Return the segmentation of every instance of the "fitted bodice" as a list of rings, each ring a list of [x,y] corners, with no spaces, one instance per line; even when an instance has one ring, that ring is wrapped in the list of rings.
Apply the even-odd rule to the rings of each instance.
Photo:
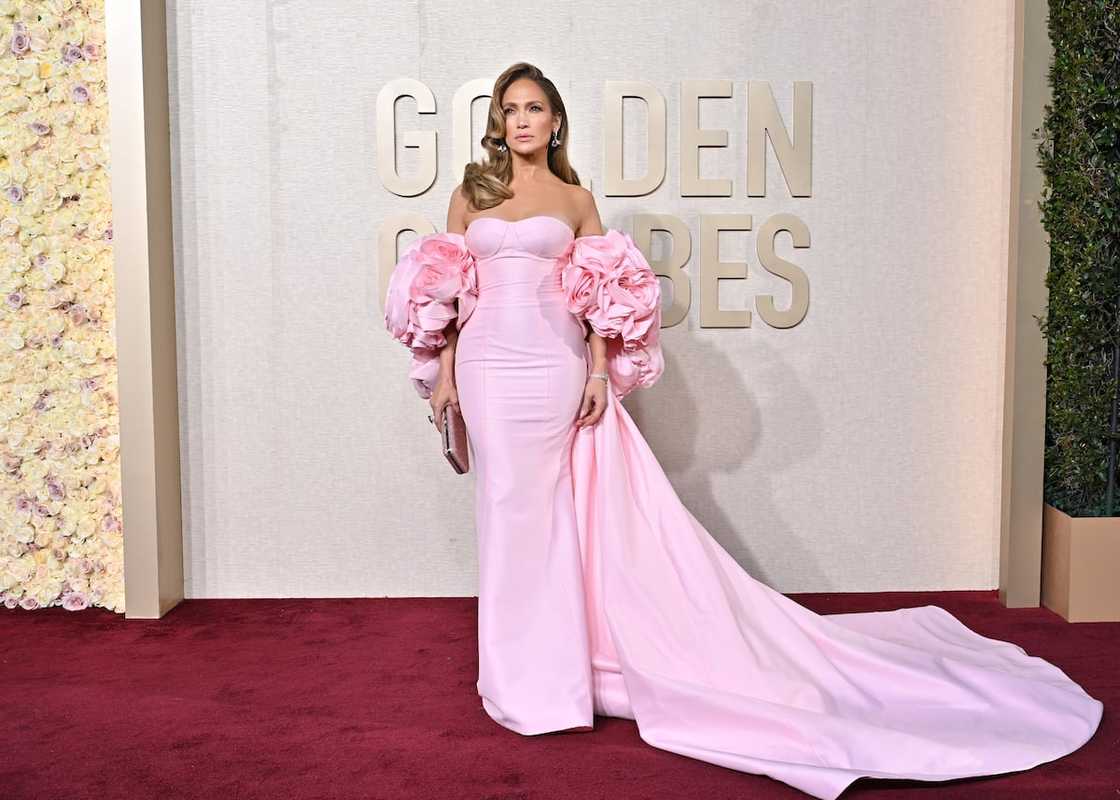
[[[546,215],[537,215],[513,221],[492,217],[479,217],[469,224],[464,235],[467,247],[478,261],[525,255],[552,260],[560,255],[574,236],[571,227],[558,217]]]
[[[492,217],[478,217],[469,224],[464,234],[465,244],[476,260],[479,295],[479,305],[546,302],[563,300],[558,260],[574,237],[573,229],[560,218],[546,215],[537,215],[513,221]]]

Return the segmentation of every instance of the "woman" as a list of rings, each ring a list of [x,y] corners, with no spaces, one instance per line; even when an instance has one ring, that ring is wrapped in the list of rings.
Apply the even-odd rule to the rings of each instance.
[[[819,798],[834,798],[859,776],[939,780],[1023,770],[1078,749],[1098,727],[1103,707],[1056,667],[1012,644],[982,637],[935,605],[884,612],[817,615],[750,577],[683,506],[619,398],[656,381],[664,367],[659,345],[660,297],[658,280],[627,234],[603,229],[592,197],[566,160],[567,116],[555,85],[529,64],[508,68],[495,83],[484,144],[490,159],[468,165],[449,205],[447,233],[421,237],[400,257],[386,299],[386,327],[414,353],[410,375],[421,396],[429,398],[437,426],[447,404],[460,408],[468,429],[474,473],[480,580],[478,694],[492,719],[521,735],[592,730],[594,713],[636,720],[641,738],[654,746],[746,772],[767,774]]]

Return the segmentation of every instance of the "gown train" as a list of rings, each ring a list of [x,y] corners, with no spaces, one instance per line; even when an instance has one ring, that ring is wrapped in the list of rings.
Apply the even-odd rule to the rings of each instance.
[[[882,612],[817,615],[750,576],[684,506],[621,400],[627,391],[654,383],[661,371],[658,280],[625,233],[579,237],[559,218],[540,216],[519,220],[475,219],[465,233],[424,237],[401,258],[387,296],[386,325],[414,353],[409,375],[421,396],[430,396],[441,329],[458,316],[455,380],[470,442],[479,554],[479,692],[485,712],[498,723],[525,736],[592,725],[594,714],[633,719],[645,743],[740,771],[768,775],[818,798],[833,799],[860,776],[937,781],[1023,770],[1070,753],[1090,739],[1099,724],[1104,707],[1055,666],[1009,642],[985,638],[936,605]],[[573,427],[590,366],[584,324],[608,338],[610,384],[604,414],[593,427]]]

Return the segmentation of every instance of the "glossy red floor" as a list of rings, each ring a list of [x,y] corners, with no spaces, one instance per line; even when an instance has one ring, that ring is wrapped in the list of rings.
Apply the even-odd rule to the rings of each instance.
[[[596,717],[594,731],[521,737],[488,719],[477,698],[476,598],[273,600],[190,600],[159,621],[135,621],[99,609],[0,610],[0,655],[5,738],[0,764],[0,796],[3,800],[153,798],[302,800],[306,798],[536,800],[559,798],[754,800],[808,797],[785,784],[676,755],[644,744],[631,720]],[[1097,736],[1074,754],[1025,772],[941,783],[860,779],[841,798],[1088,800],[1120,797],[1120,730],[1114,710],[1120,698],[1120,623],[1069,624],[1047,609],[1005,609],[992,591],[792,596],[818,613],[879,610],[935,603],[986,636],[1009,640],[1054,663],[1106,705]]]

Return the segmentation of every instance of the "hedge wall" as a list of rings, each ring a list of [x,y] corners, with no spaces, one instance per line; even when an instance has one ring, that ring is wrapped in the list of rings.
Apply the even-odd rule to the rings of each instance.
[[[1120,347],[1120,121],[1120,2],[1116,0],[1050,0],[1048,27],[1054,52],[1049,74],[1053,105],[1046,105],[1043,126],[1035,134],[1045,182],[1040,207],[1043,225],[1050,238],[1050,263],[1046,281],[1050,296],[1045,316],[1037,320],[1048,344],[1044,497],[1047,502],[1073,516],[1115,516],[1120,508],[1120,493],[1116,485],[1118,382],[1118,351]]]

